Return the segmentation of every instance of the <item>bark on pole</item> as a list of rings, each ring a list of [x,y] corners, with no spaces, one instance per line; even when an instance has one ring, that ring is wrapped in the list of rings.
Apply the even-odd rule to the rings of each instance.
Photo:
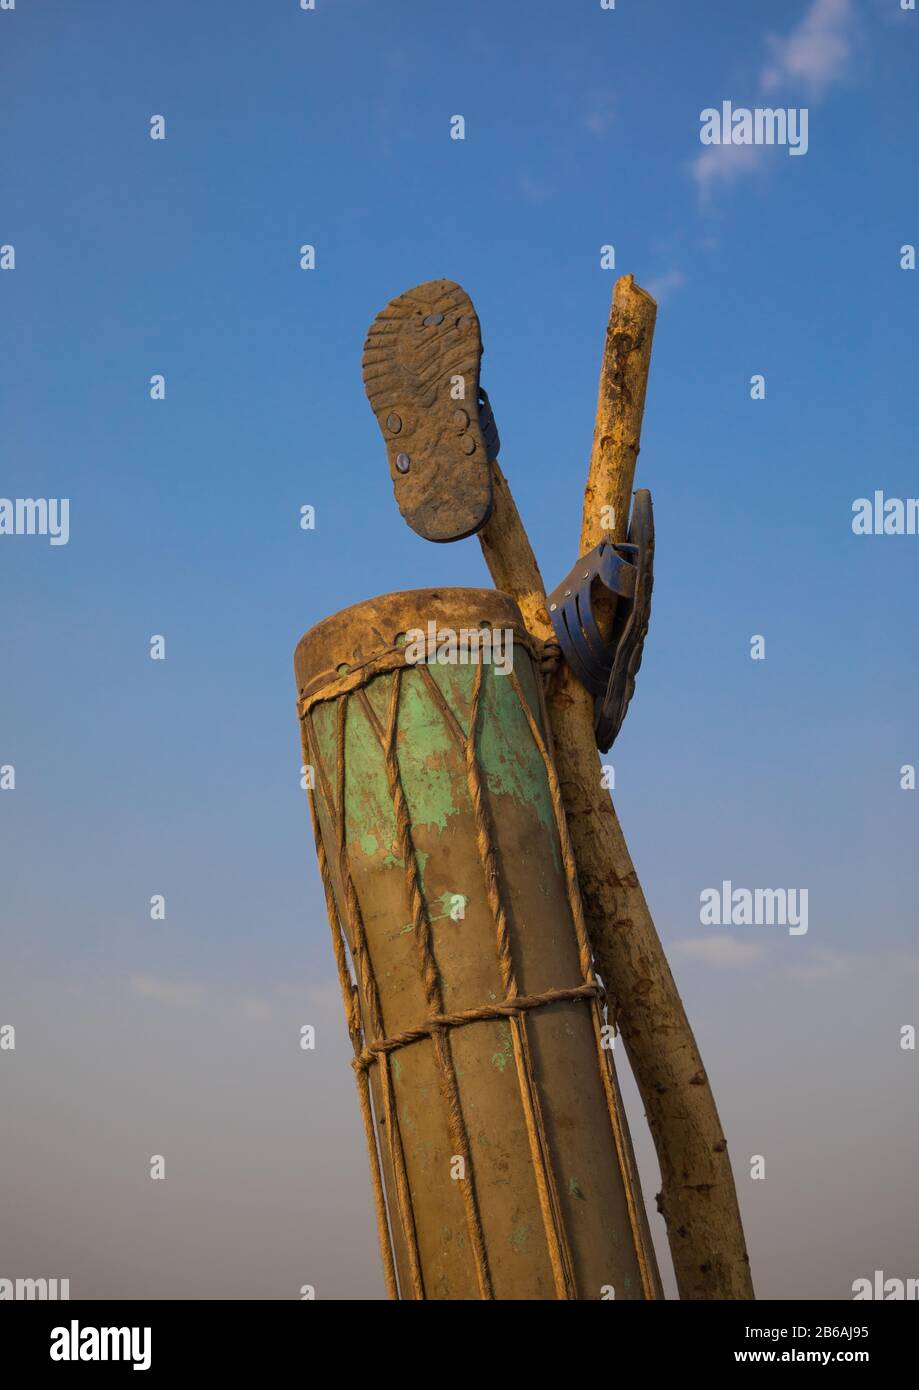
[[[711,1088],[608,792],[602,785],[594,734],[592,698],[562,663],[548,696],[558,769],[577,861],[588,929],[598,968],[605,982],[647,1116],[661,1169],[662,1189],[658,1201],[665,1223],[681,1299],[752,1299],[754,1295],[732,1171]],[[624,540],[639,442],[656,310],[655,301],[627,275],[615,286],[601,369],[596,425],[584,505],[580,552],[584,553],[604,538]],[[479,539],[495,585],[516,597],[530,631],[544,640],[553,636],[540,571],[505,478],[494,463],[495,507]]]

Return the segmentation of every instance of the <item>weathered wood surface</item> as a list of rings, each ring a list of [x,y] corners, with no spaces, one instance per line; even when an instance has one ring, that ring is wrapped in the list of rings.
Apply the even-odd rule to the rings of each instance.
[[[592,699],[562,663],[548,699],[560,779],[577,860],[587,923],[599,972],[606,983],[652,1133],[661,1170],[662,1189],[658,1201],[665,1222],[681,1299],[751,1299],[754,1295],[732,1171],[714,1099],[687,1017],[634,867],[609,793],[603,786],[594,737]],[[654,300],[627,275],[616,283],[602,361],[595,431],[583,513],[580,554],[604,538],[624,540],[640,437],[656,310]],[[544,640],[552,636],[541,573],[504,475],[496,462],[493,466],[494,511],[479,539],[495,585],[516,597],[530,632]],[[611,603],[600,620],[612,618]]]

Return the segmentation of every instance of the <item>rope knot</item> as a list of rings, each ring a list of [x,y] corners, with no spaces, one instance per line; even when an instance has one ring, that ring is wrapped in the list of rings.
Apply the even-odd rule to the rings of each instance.
[[[547,686],[558,669],[562,656],[561,647],[557,639],[553,636],[540,641],[539,646],[539,667],[545,685]]]

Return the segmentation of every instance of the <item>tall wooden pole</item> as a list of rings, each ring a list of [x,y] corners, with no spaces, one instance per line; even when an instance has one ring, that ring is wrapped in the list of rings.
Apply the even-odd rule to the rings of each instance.
[[[608,792],[603,786],[594,735],[592,698],[562,663],[548,698],[560,780],[577,861],[587,923],[598,969],[606,984],[654,1139],[663,1183],[658,1203],[665,1219],[679,1292],[683,1299],[751,1299],[753,1291],[732,1171],[711,1088]],[[615,286],[601,369],[596,425],[584,505],[580,554],[604,538],[624,540],[640,435],[656,311],[655,301],[626,275]],[[553,636],[538,564],[503,473],[494,463],[494,513],[479,539],[495,585],[515,596],[531,633],[545,641]],[[611,605],[601,619],[611,620]]]

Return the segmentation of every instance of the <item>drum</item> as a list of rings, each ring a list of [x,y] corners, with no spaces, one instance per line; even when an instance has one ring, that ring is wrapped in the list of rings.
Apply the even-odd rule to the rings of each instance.
[[[538,656],[515,601],[496,590],[446,589],[403,592],[369,600],[325,620],[303,636],[294,655],[298,702],[316,845],[350,1036],[374,1188],[381,1249],[390,1297],[416,1299],[637,1299],[659,1297],[659,1283],[613,1065],[612,1032],[587,942],[576,872],[554,765]]]

